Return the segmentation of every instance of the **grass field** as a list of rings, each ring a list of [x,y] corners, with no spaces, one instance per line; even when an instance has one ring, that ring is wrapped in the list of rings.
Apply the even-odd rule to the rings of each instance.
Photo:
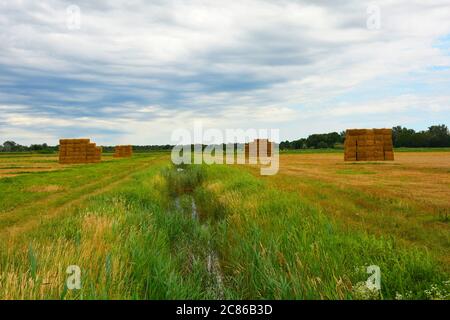
[[[260,176],[257,166],[220,165],[173,167],[168,153],[137,154],[131,159],[116,160],[106,154],[102,163],[83,165],[58,165],[56,155],[0,154],[0,299],[297,299],[450,299],[450,153],[443,150],[428,152],[398,152],[394,162],[344,163],[341,153],[287,153],[280,156],[280,172],[274,176]],[[371,265],[379,265],[381,273],[381,292],[368,290],[362,285],[368,277],[366,268]],[[66,268],[71,265],[78,265],[83,273],[81,290],[68,290]]]

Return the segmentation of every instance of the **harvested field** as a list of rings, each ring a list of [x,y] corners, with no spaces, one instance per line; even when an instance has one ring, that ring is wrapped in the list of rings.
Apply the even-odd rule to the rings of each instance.
[[[396,162],[357,162],[351,163],[342,161],[342,155],[332,153],[324,154],[282,155],[279,174],[268,179],[278,188],[295,192],[301,197],[321,208],[327,214],[348,227],[355,226],[382,235],[396,234],[402,241],[426,247],[439,255],[448,267],[450,266],[450,255],[448,254],[450,246],[450,227],[448,219],[450,215],[450,152],[407,152],[396,154]]]
[[[8,155],[4,155],[0,154],[0,177],[11,177],[31,172],[43,172],[59,170],[63,167],[57,163],[58,157],[55,155],[33,155],[31,154],[12,157]]]

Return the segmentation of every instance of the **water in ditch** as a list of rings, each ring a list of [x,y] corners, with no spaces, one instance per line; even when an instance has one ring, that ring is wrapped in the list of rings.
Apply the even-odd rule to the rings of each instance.
[[[214,250],[213,246],[209,240],[206,247],[205,245],[206,267],[208,272],[211,278],[213,286],[213,289],[216,294],[218,299],[223,299],[224,297],[223,277],[217,252]],[[191,201],[190,212],[191,217],[193,220],[200,221],[199,213],[197,207],[195,200],[192,196],[189,196]],[[175,198],[174,203],[177,211],[183,211],[181,205],[181,200],[180,196]],[[203,227],[210,228],[210,226],[206,224],[203,224]]]

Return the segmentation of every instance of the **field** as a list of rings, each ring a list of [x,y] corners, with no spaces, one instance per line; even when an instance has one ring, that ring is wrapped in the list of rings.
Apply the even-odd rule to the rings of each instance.
[[[272,176],[260,176],[257,166],[220,165],[172,166],[169,153],[136,154],[130,159],[113,159],[111,155],[103,156],[103,163],[82,165],[58,165],[56,155],[0,154],[0,299],[325,299],[450,299],[450,153],[445,150],[413,152],[397,152],[395,162],[344,162],[340,152],[306,152],[282,154],[279,174]],[[379,266],[381,273],[381,291],[368,290],[364,285],[369,276],[365,269],[371,265]],[[67,288],[67,268],[72,265],[80,266],[82,274],[80,291]]]

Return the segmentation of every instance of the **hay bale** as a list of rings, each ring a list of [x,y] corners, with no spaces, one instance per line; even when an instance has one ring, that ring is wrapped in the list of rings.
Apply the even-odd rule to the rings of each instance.
[[[113,156],[113,157],[118,158],[131,157],[133,152],[132,151],[132,146],[130,145],[119,145],[115,147],[115,152]]]
[[[394,161],[394,152],[390,151],[385,151],[384,154],[384,160],[390,161]]]
[[[356,136],[346,136],[344,143],[344,145],[346,148],[349,147],[353,147],[355,146],[356,148],[357,140]]]
[[[357,151],[357,147],[355,146],[351,146],[353,147],[345,147],[345,153],[356,153]]]
[[[356,143],[356,161],[376,161],[387,160],[386,157],[390,159],[393,158],[392,129],[346,129],[346,139],[344,143],[344,160],[349,161],[354,158],[354,147]],[[385,152],[388,152],[387,156]]]
[[[96,144],[90,142],[90,139],[60,139],[60,148],[59,159],[60,163],[64,163],[67,164],[71,163],[75,164],[82,163],[88,163],[92,161],[97,156],[96,149]]]

